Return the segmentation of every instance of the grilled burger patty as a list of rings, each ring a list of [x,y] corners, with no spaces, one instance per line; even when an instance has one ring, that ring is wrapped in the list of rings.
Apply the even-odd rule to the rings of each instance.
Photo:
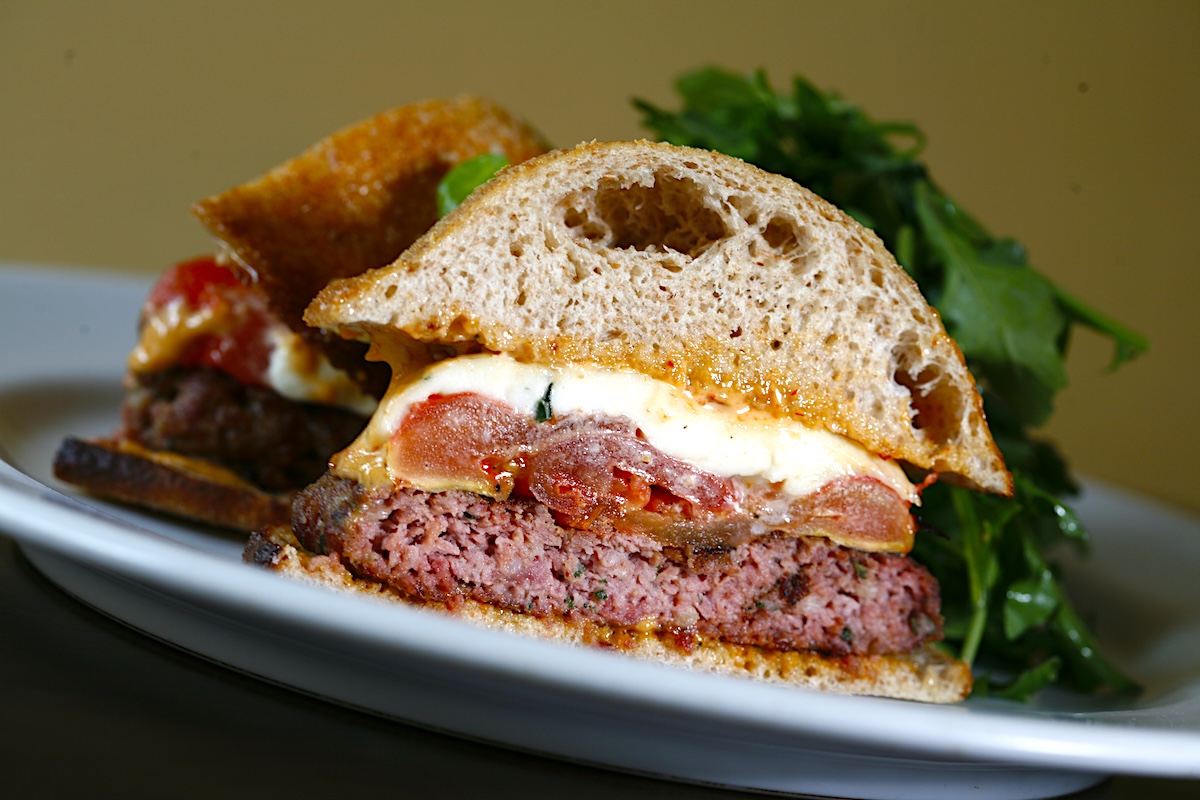
[[[289,491],[310,484],[325,471],[330,455],[349,444],[366,423],[366,418],[347,410],[319,404],[294,402],[267,388],[246,385],[212,368],[174,368],[159,372],[137,374],[122,406],[123,437],[152,450],[162,450],[203,458],[226,467],[267,491]]]
[[[924,568],[902,555],[852,550],[819,537],[763,536],[734,547],[704,549],[666,544],[648,535],[601,529],[582,531],[561,527],[545,506],[535,500],[516,497],[500,501],[461,491],[430,493],[412,489],[370,491],[347,479],[327,475],[299,493],[293,508],[293,529],[306,548],[317,554],[336,554],[354,574],[383,582],[409,598],[453,606],[467,598],[518,612],[676,636],[680,644],[709,636],[736,643],[833,655],[900,653],[941,638],[940,599],[936,582]]]

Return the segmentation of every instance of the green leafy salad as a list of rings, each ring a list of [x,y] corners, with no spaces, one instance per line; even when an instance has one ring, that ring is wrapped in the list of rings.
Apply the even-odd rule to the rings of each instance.
[[[683,108],[670,112],[637,100],[646,127],[667,142],[721,151],[792,179],[843,209],[880,237],[938,310],[963,352],[982,392],[991,429],[1015,481],[1012,498],[991,497],[938,482],[924,491],[915,557],[930,568],[941,584],[947,646],[963,660],[989,672],[977,681],[975,693],[1021,699],[1054,682],[1081,691],[1133,692],[1138,687],[1100,654],[1095,638],[1066,597],[1048,553],[1064,543],[1084,548],[1087,535],[1063,498],[1078,491],[1054,446],[1031,435],[1050,415],[1055,394],[1066,385],[1065,355],[1073,327],[1083,325],[1113,342],[1112,368],[1147,349],[1143,338],[1063,291],[1030,265],[1023,247],[1012,239],[995,237],[939,188],[919,158],[924,135],[912,124],[873,121],[859,108],[796,77],[788,93],[775,91],[762,72],[747,77],[710,67],[684,75],[677,84]]]

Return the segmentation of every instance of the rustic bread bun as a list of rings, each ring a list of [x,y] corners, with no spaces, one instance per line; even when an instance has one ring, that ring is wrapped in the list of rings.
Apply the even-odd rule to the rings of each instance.
[[[267,492],[241,479],[229,471],[205,461],[172,453],[148,450],[126,440],[83,440],[68,436],[55,454],[53,470],[56,477],[102,496],[218,527],[239,531],[249,531],[287,522],[291,512],[291,494]]]
[[[372,388],[386,386],[386,375],[363,375],[363,350],[336,339],[324,339],[303,324],[302,313],[309,302],[330,280],[388,264],[438,220],[435,188],[453,165],[487,152],[503,153],[513,164],[547,151],[539,134],[492,101],[471,95],[422,101],[386,111],[330,135],[296,157],[250,182],[197,202],[192,211],[225,247],[225,254],[247,282],[257,285],[276,315],[323,350],[333,363]]]
[[[980,398],[960,352],[914,283],[872,233],[796,183],[722,154],[649,142],[590,143],[541,157],[504,171],[441,221],[390,266],[326,286],[306,311],[307,322],[351,338],[370,338],[385,359],[391,351],[388,341],[456,343],[460,349],[488,349],[540,364],[583,361],[636,370],[704,394],[741,402],[848,436],[876,452],[993,492],[1009,493],[1012,483],[986,425]]]
[[[534,617],[467,600],[452,611],[436,603],[427,606],[482,626],[571,644],[600,646],[635,657],[709,672],[845,694],[867,695],[940,703],[959,702],[970,694],[973,679],[968,666],[928,644],[914,653],[895,655],[828,657],[813,653],[779,651],[718,641],[705,641],[693,650],[680,649],[666,636],[620,630],[593,624],[583,625],[549,617]],[[252,535],[243,552],[244,561],[325,587],[391,601],[413,603],[382,583],[358,578],[350,573],[336,555],[313,555],[302,547],[285,524]]]

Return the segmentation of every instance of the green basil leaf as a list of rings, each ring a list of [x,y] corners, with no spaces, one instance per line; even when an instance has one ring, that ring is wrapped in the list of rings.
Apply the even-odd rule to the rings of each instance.
[[[500,153],[485,153],[459,163],[450,169],[443,177],[436,188],[436,197],[439,216],[444,216],[452,211],[474,190],[488,181],[498,172],[509,164],[507,157]]]
[[[548,421],[553,418],[553,413],[551,401],[552,390],[554,383],[549,383],[543,395],[537,402],[535,408],[535,421],[539,423]]]

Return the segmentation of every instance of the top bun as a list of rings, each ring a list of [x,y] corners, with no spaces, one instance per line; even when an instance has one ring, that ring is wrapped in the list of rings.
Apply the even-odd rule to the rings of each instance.
[[[417,343],[452,344],[461,352],[490,350],[535,363],[588,362],[636,371],[686,388],[694,394],[757,408],[850,437],[872,451],[998,494],[1011,493],[1011,479],[986,425],[981,401],[962,355],[914,283],[873,233],[806,189],[787,179],[718,153],[651,142],[591,143],[545,155],[506,170],[473,194],[389,266],[323,288],[304,315],[309,324],[370,341],[400,371]]]
[[[256,179],[195,203],[193,213],[225,247],[232,266],[263,291],[274,312],[295,330],[303,331],[302,313],[310,301],[330,280],[386,265],[437,221],[436,186],[447,171],[458,163],[486,152],[503,153],[513,164],[543,153],[547,149],[538,134],[499,105],[485,98],[465,95],[424,100],[383,112],[331,134],[300,154]]]

